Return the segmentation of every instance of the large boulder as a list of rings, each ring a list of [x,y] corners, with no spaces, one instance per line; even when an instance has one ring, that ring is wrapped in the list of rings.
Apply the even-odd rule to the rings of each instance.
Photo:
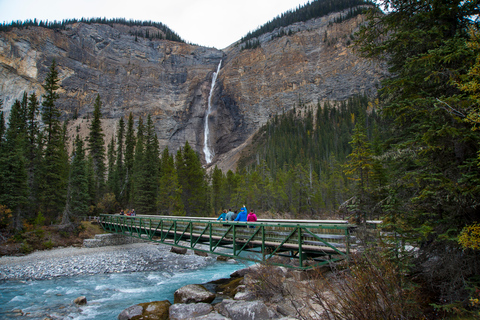
[[[198,302],[211,303],[215,299],[216,295],[213,293],[207,290],[204,286],[196,284],[192,284],[183,287],[174,292],[174,304],[181,303],[200,303]]]
[[[256,320],[271,319],[271,316],[265,304],[261,301],[246,301],[226,299],[220,303],[215,306],[215,310],[219,313],[226,317],[230,318],[233,320]]]
[[[118,320],[142,319],[161,320],[165,320],[169,319],[169,308],[172,304],[167,300],[162,301],[156,301],[138,304],[130,307],[122,311],[118,316]]]
[[[175,304],[170,306],[169,311],[170,320],[176,320],[189,319],[203,316],[207,315],[213,311],[213,307],[207,303],[196,303],[186,304],[181,303]]]

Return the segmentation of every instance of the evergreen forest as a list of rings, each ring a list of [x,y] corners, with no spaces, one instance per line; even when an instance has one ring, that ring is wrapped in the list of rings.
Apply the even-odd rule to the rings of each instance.
[[[362,13],[365,9],[355,7],[367,5],[373,6],[374,2],[367,0],[315,0],[297,8],[294,10],[290,10],[280,15],[251,32],[250,32],[241,39],[241,42],[247,44],[246,49],[251,49],[257,47],[253,44],[256,42],[249,41],[262,35],[273,31],[278,28],[285,27],[298,22],[304,22],[308,20],[325,16],[329,14],[349,9],[347,14],[341,18],[334,21],[338,23]]]
[[[177,34],[167,26],[159,22],[134,20],[127,20],[124,18],[118,18],[109,19],[103,18],[97,18],[65,19],[61,21],[45,21],[34,19],[35,20],[13,21],[9,23],[5,23],[0,24],[0,31],[9,31],[15,28],[21,29],[31,27],[41,27],[56,30],[65,30],[67,26],[75,23],[98,24],[105,24],[113,27],[114,24],[119,24],[131,27],[154,27],[162,31],[164,33],[151,33],[147,30],[143,31],[135,31],[134,36],[149,39],[162,39],[184,43],[185,41]]]

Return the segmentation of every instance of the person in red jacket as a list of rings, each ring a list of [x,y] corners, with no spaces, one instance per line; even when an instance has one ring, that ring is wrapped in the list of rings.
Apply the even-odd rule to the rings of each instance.
[[[257,221],[257,217],[255,213],[254,214],[254,210],[251,210],[250,214],[249,212],[247,216],[247,221],[250,222],[255,222]],[[250,228],[255,228],[255,226],[250,226]]]

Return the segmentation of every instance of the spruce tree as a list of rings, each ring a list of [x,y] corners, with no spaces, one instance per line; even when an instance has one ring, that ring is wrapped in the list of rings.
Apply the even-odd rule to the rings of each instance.
[[[224,187],[223,174],[221,170],[215,165],[212,175],[211,181],[212,187],[212,202],[213,210],[215,214],[221,212],[221,211],[225,206],[223,197]]]
[[[142,118],[140,117],[138,122],[137,135],[135,150],[133,167],[132,192],[133,202],[136,207],[141,203],[143,204],[143,179],[143,169],[145,153],[145,147],[144,140],[145,142],[144,131],[144,127]],[[142,213],[140,209],[137,208],[137,212]]]
[[[123,117],[119,119],[119,124],[117,134],[117,141],[116,158],[114,172],[114,184],[113,191],[115,195],[118,202],[123,205],[124,203],[124,198],[125,194],[123,188],[124,183],[125,185],[125,174],[124,153],[125,125]]]
[[[205,175],[205,171],[202,167],[198,154],[192,149],[187,140],[184,147],[177,152],[176,164],[179,181],[182,188],[182,200],[184,204],[187,215],[199,216],[204,215],[208,209],[207,200],[207,185]]]
[[[137,143],[137,148],[135,156],[135,204],[137,211],[141,214],[156,214],[156,210],[158,189],[158,164],[159,160],[158,149],[158,141],[156,137],[152,120],[150,115],[148,115],[145,135],[143,137],[143,125],[139,124],[138,138]]]
[[[420,282],[428,284],[430,290],[439,292],[438,301],[442,304],[468,300],[469,293],[465,284],[477,277],[480,266],[480,253],[467,252],[455,242],[464,226],[479,220],[480,195],[478,188],[480,169],[476,164],[480,132],[471,130],[472,126],[465,119],[475,102],[458,87],[457,80],[463,78],[475,64],[476,58],[475,51],[467,46],[469,28],[477,25],[473,16],[478,16],[478,1],[444,1],[414,2],[403,0],[396,1],[384,0],[378,3],[389,10],[386,15],[371,12],[367,23],[362,27],[357,43],[365,56],[384,59],[389,66],[390,76],[383,79],[381,88],[382,115],[391,122],[389,126],[390,143],[385,155],[389,160],[389,169],[395,178],[386,187],[391,198],[396,200],[395,210],[389,210],[385,220],[394,223],[398,230],[403,229],[402,236],[418,247],[414,262],[424,277]],[[462,279],[460,286],[458,279]]]
[[[93,119],[90,125],[90,131],[88,139],[88,148],[93,161],[93,168],[95,183],[95,195],[94,202],[97,203],[102,198],[105,186],[105,175],[106,171],[105,164],[105,149],[104,134],[101,125],[101,111],[102,103],[99,95],[97,95],[94,105]]]
[[[111,139],[111,140],[107,147],[107,162],[108,166],[107,183],[107,188],[109,193],[113,192],[115,188],[115,162],[116,158],[115,151],[115,141],[113,135]]]
[[[85,155],[83,140],[77,135],[75,139],[70,168],[69,181],[68,185],[67,200],[62,220],[62,224],[69,224],[72,219],[78,219],[79,217],[87,215],[89,211],[89,205],[90,197],[88,191],[87,162]]]
[[[18,230],[23,227],[23,221],[25,214],[28,197],[28,189],[26,165],[25,152],[26,137],[24,111],[20,102],[17,100],[12,107],[9,118],[9,125],[5,133],[5,138],[1,146],[0,153],[0,203],[5,206],[13,212],[13,227]]]
[[[136,143],[136,138],[134,130],[134,123],[133,114],[130,112],[127,124],[127,129],[125,139],[125,176],[124,181],[122,181],[121,187],[120,194],[122,194],[126,202],[131,206],[133,202],[133,187],[134,169],[133,171],[134,163],[134,158]]]
[[[167,146],[162,152],[161,163],[161,172],[159,189],[158,200],[158,209],[160,214],[165,215],[170,215],[181,216],[185,215],[184,207],[181,196],[182,196],[182,190],[180,185],[179,185],[177,173],[175,168],[174,159],[170,154]]]
[[[42,119],[44,123],[44,131],[43,136],[45,140],[44,145],[43,160],[41,164],[39,183],[39,192],[40,208],[43,214],[46,218],[51,220],[56,218],[62,212],[65,202],[68,173],[66,169],[68,165],[65,161],[65,148],[62,128],[60,122],[60,112],[55,105],[58,95],[56,91],[59,87],[58,71],[54,59],[46,77],[44,86],[45,92],[43,96],[42,109]]]
[[[352,137],[351,145],[353,150],[348,157],[348,160],[345,166],[345,173],[349,178],[356,182],[355,190],[356,198],[356,217],[365,223],[368,210],[367,203],[370,203],[370,198],[372,191],[372,178],[374,165],[373,154],[370,144],[368,140],[365,128],[360,120],[356,125]]]
[[[37,117],[39,110],[39,102],[34,92],[29,97],[28,101],[27,122],[27,129],[26,127],[27,137],[26,155],[29,193],[30,210],[34,213],[37,201],[38,193],[38,178],[41,161],[41,141],[42,137],[40,133],[39,125],[37,121]]]

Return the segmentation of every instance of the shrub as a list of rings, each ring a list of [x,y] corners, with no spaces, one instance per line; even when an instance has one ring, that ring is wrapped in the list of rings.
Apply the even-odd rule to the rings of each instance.
[[[390,259],[383,252],[379,253],[372,252],[367,254],[353,256],[345,269],[331,273],[328,277],[320,272],[314,273],[307,285],[308,298],[305,302],[308,308],[301,312],[303,319],[353,319],[357,320],[384,319],[413,319],[421,316],[421,311],[418,305],[417,293],[413,285]]]
[[[13,214],[12,216],[12,211],[5,206],[4,205],[0,205],[0,229],[4,229],[8,227],[10,224],[12,220]]]
[[[21,245],[20,248],[20,252],[26,254],[31,253],[33,251],[33,247],[29,244],[27,240],[24,240]]]

